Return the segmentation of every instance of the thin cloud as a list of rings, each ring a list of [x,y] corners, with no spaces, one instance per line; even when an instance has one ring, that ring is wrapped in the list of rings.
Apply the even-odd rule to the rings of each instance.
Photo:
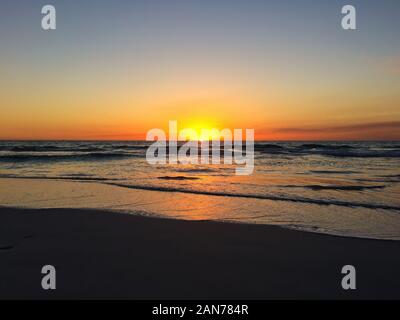
[[[400,121],[394,121],[392,122],[381,122],[361,124],[348,125],[338,126],[325,127],[303,128],[290,127],[286,128],[279,128],[273,129],[273,132],[280,133],[325,133],[341,131],[342,132],[349,132],[371,130],[382,129],[386,130],[387,129],[400,129]]]

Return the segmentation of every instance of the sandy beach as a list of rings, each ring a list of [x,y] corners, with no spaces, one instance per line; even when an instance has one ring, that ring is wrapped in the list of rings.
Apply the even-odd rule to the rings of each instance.
[[[89,298],[104,299],[266,299],[363,299],[400,298],[400,242],[349,238],[295,231],[275,226],[224,223],[207,221],[188,221],[153,218],[104,211],[69,209],[16,209],[2,207],[0,211],[0,298],[47,299]],[[41,267],[48,264],[55,265],[57,272],[57,290],[45,291],[41,289]],[[344,291],[341,287],[341,267],[347,264],[355,265],[357,272],[357,290]]]

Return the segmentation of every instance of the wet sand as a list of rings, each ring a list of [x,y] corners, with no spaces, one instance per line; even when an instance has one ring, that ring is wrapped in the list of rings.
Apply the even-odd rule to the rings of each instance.
[[[22,209],[0,208],[0,298],[49,299],[81,298],[98,299],[112,298],[135,299],[359,299],[400,298],[400,242],[347,238],[289,230],[275,226],[221,223],[217,222],[171,220],[92,210],[62,209]],[[57,272],[57,290],[47,291],[41,289],[41,267],[48,264],[55,265]],[[344,291],[341,287],[341,267],[348,264],[355,265],[357,272],[357,290]]]

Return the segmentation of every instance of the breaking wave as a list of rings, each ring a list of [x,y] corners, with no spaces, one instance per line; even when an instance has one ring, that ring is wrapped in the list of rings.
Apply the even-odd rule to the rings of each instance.
[[[298,197],[292,197],[269,195],[225,192],[198,190],[192,190],[176,187],[149,186],[115,183],[104,183],[118,187],[134,189],[154,191],[165,192],[175,192],[184,193],[213,196],[230,197],[244,198],[261,199],[275,201],[286,201],[299,203],[320,205],[327,206],[331,205],[347,207],[374,209],[379,209],[400,211],[400,206],[395,206],[380,204],[376,204],[357,202],[350,202],[338,200],[330,200],[314,199]]]

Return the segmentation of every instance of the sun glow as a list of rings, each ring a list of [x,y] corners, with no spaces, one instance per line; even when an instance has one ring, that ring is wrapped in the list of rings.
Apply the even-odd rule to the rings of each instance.
[[[198,120],[190,121],[184,129],[186,138],[195,141],[200,141],[215,140],[219,140],[221,136],[221,132],[216,126],[212,124],[212,121]]]

